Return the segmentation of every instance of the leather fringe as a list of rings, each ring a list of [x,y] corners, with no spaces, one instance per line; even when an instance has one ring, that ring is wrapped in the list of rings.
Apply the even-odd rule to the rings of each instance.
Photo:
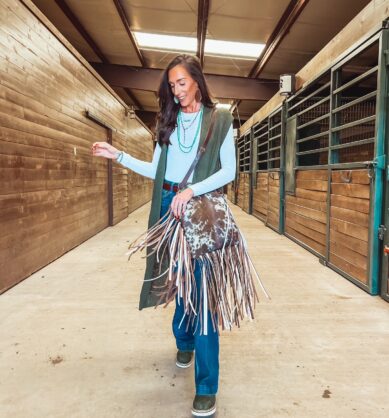
[[[230,330],[235,326],[240,327],[240,321],[246,318],[253,321],[255,307],[259,299],[254,283],[253,273],[257,279],[263,292],[267,298],[271,299],[263,285],[248,253],[244,238],[240,232],[238,242],[193,259],[180,222],[170,210],[152,227],[129,245],[128,261],[135,252],[143,250],[148,247],[152,250],[146,257],[156,253],[156,261],[161,265],[157,276],[145,281],[153,281],[167,274],[165,283],[159,292],[160,299],[156,304],[165,303],[165,307],[177,296],[183,299],[185,314],[189,316],[188,324],[202,327],[201,331],[205,336],[208,332],[206,319],[208,310],[211,314],[213,330],[219,332],[218,324],[222,330]],[[194,261],[198,261],[201,272],[201,288],[196,290],[196,281],[194,275]],[[161,273],[162,260],[167,253],[170,264],[165,271]]]

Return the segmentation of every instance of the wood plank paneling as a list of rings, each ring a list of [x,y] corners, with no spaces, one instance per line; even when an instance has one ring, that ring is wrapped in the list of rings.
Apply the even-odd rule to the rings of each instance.
[[[327,179],[328,175],[327,170],[298,170],[296,173],[296,189],[295,196],[291,195],[286,195],[285,202],[285,220],[286,232],[322,255],[325,255],[326,235],[326,229],[327,193],[328,183]]]
[[[302,243],[306,245],[320,254],[324,254],[325,252],[325,246],[324,246],[313,239],[295,230],[294,230],[289,224],[285,226],[285,232],[287,233],[291,236],[302,242]]]
[[[309,200],[322,202],[326,202],[327,200],[327,195],[326,191],[317,191],[300,189],[296,189],[295,194],[296,198],[303,198]]]
[[[329,243],[330,249],[330,262],[353,277],[365,283],[367,282],[368,250],[369,210],[370,181],[367,170],[337,170],[332,172],[331,184],[330,231]],[[326,170],[305,170],[296,172],[296,196],[286,195],[286,232],[297,239],[325,256],[326,236],[327,208],[326,199],[328,183],[326,177],[328,175]]]
[[[351,184],[345,184],[333,183],[331,186],[331,192],[336,195],[346,196],[360,198],[365,199],[369,199],[370,194],[370,190],[369,185]]]
[[[349,209],[339,208],[335,206],[331,206],[331,217],[337,219],[344,220],[348,222],[360,225],[366,227],[368,227],[369,223],[369,214],[360,212],[353,210]]]
[[[143,160],[152,159],[152,134],[138,121],[126,116],[124,104],[81,57],[68,45],[64,45],[61,35],[52,27],[48,28],[19,0],[0,0],[0,219],[2,230],[0,241],[0,293],[108,226],[108,160],[91,156],[91,144],[96,141],[107,141],[107,130],[85,116],[86,109],[114,128],[113,145]],[[152,182],[139,176],[135,181],[126,169],[113,161],[113,211],[114,223],[121,221],[130,211],[149,200]]]
[[[332,217],[330,224],[330,229],[339,232],[343,233],[345,235],[352,237],[359,238],[364,241],[368,241],[368,228],[357,225],[333,218]]]
[[[339,183],[343,184],[349,182],[353,184],[361,184],[370,185],[370,179],[366,170],[337,170],[332,172],[332,183]]]
[[[263,220],[266,220],[268,208],[268,173],[259,172],[255,174],[256,176],[256,188],[253,189],[253,215],[254,215]]]
[[[268,192],[268,209],[267,224],[278,230],[279,228],[279,220],[280,198],[280,187],[279,172],[268,172],[268,185],[269,183]]]
[[[330,232],[332,241],[336,243],[340,243],[346,247],[362,255],[367,256],[368,252],[368,245],[367,241],[347,235],[337,231],[336,229],[332,228]]]
[[[317,231],[323,234],[326,234],[326,225],[321,222],[317,221],[313,219],[310,219],[304,216],[289,210],[288,205],[286,207],[286,218],[289,222],[289,220],[295,221],[311,229],[312,230]]]
[[[328,187],[327,181],[310,179],[312,180],[303,180],[299,179],[299,175],[297,175],[296,180],[296,188],[298,188],[308,190],[327,191],[327,185]]]
[[[348,273],[351,276],[365,284],[367,284],[367,279],[366,270],[358,267],[353,263],[349,262],[342,258],[331,252],[330,253],[330,257],[331,263],[332,263],[337,267],[343,271]]]
[[[278,172],[256,172],[257,180],[256,186],[253,190],[253,214],[267,224],[278,230],[279,228],[279,222],[280,194],[279,187],[280,181]]]
[[[326,213],[323,211],[313,209],[302,206],[292,203],[293,201],[293,197],[291,196],[288,196],[287,200],[286,198],[287,204],[287,209],[293,212],[304,216],[309,219],[313,219],[325,224],[326,222]]]
[[[249,191],[250,187],[249,180],[249,174],[247,173],[240,173],[239,177],[238,178],[238,190],[237,197],[238,199],[237,204],[246,212],[250,211],[249,210]]]
[[[368,266],[368,245],[370,194],[370,180],[367,170],[337,170],[332,172],[331,185],[330,241],[330,262],[356,279],[367,284],[368,276],[367,270]]]
[[[288,225],[296,231],[297,231],[309,238],[324,246],[325,246],[326,242],[326,237],[325,233],[322,233],[318,231],[312,229],[301,223],[297,222],[293,219],[289,219],[288,221]]]
[[[341,208],[353,210],[364,213],[369,213],[369,200],[365,199],[353,198],[345,196],[335,195],[331,194],[331,206],[338,207],[336,208]]]

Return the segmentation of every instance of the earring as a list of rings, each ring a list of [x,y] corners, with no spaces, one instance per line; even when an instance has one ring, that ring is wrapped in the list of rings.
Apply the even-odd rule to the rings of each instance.
[[[201,102],[202,98],[201,91],[198,89],[195,94],[195,98],[197,102]]]
[[[177,105],[179,103],[179,99],[175,96],[174,97],[174,101]]]

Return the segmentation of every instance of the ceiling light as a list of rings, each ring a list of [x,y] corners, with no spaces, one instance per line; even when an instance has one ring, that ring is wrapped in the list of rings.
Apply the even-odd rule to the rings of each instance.
[[[197,38],[180,36],[164,35],[141,32],[133,32],[133,33],[140,48],[146,49],[169,50],[178,51],[193,52],[197,52]]]
[[[229,110],[231,106],[231,104],[227,103],[217,103],[216,106],[218,108],[224,108]]]
[[[197,52],[197,38],[193,37],[165,35],[134,31],[133,33],[140,48],[152,50],[166,50],[182,52]],[[204,54],[209,55],[249,58],[255,59],[258,58],[265,46],[264,44],[259,44],[206,39],[204,47]]]
[[[222,55],[238,57],[253,58],[258,58],[265,46],[265,44],[259,44],[238,42],[226,41],[210,39],[205,39],[204,54],[215,55]]]

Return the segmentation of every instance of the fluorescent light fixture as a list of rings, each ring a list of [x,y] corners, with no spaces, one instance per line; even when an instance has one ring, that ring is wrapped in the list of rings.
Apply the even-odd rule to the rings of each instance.
[[[265,44],[260,44],[237,42],[227,41],[208,39],[205,40],[204,52],[205,54],[214,55],[222,55],[238,57],[251,58],[258,58],[265,46]]]
[[[231,104],[225,103],[217,103],[216,106],[218,108],[224,108],[229,110],[231,106]]]
[[[156,34],[141,32],[134,32],[133,33],[140,48],[149,49],[181,51],[190,52],[197,52],[197,38],[190,37],[178,36]]]
[[[197,38],[192,37],[165,35],[134,31],[133,33],[140,48],[144,49],[159,50],[165,50],[197,53]],[[258,58],[265,46],[265,44],[259,44],[206,39],[204,47],[204,53],[207,55],[211,55],[248,58]]]

